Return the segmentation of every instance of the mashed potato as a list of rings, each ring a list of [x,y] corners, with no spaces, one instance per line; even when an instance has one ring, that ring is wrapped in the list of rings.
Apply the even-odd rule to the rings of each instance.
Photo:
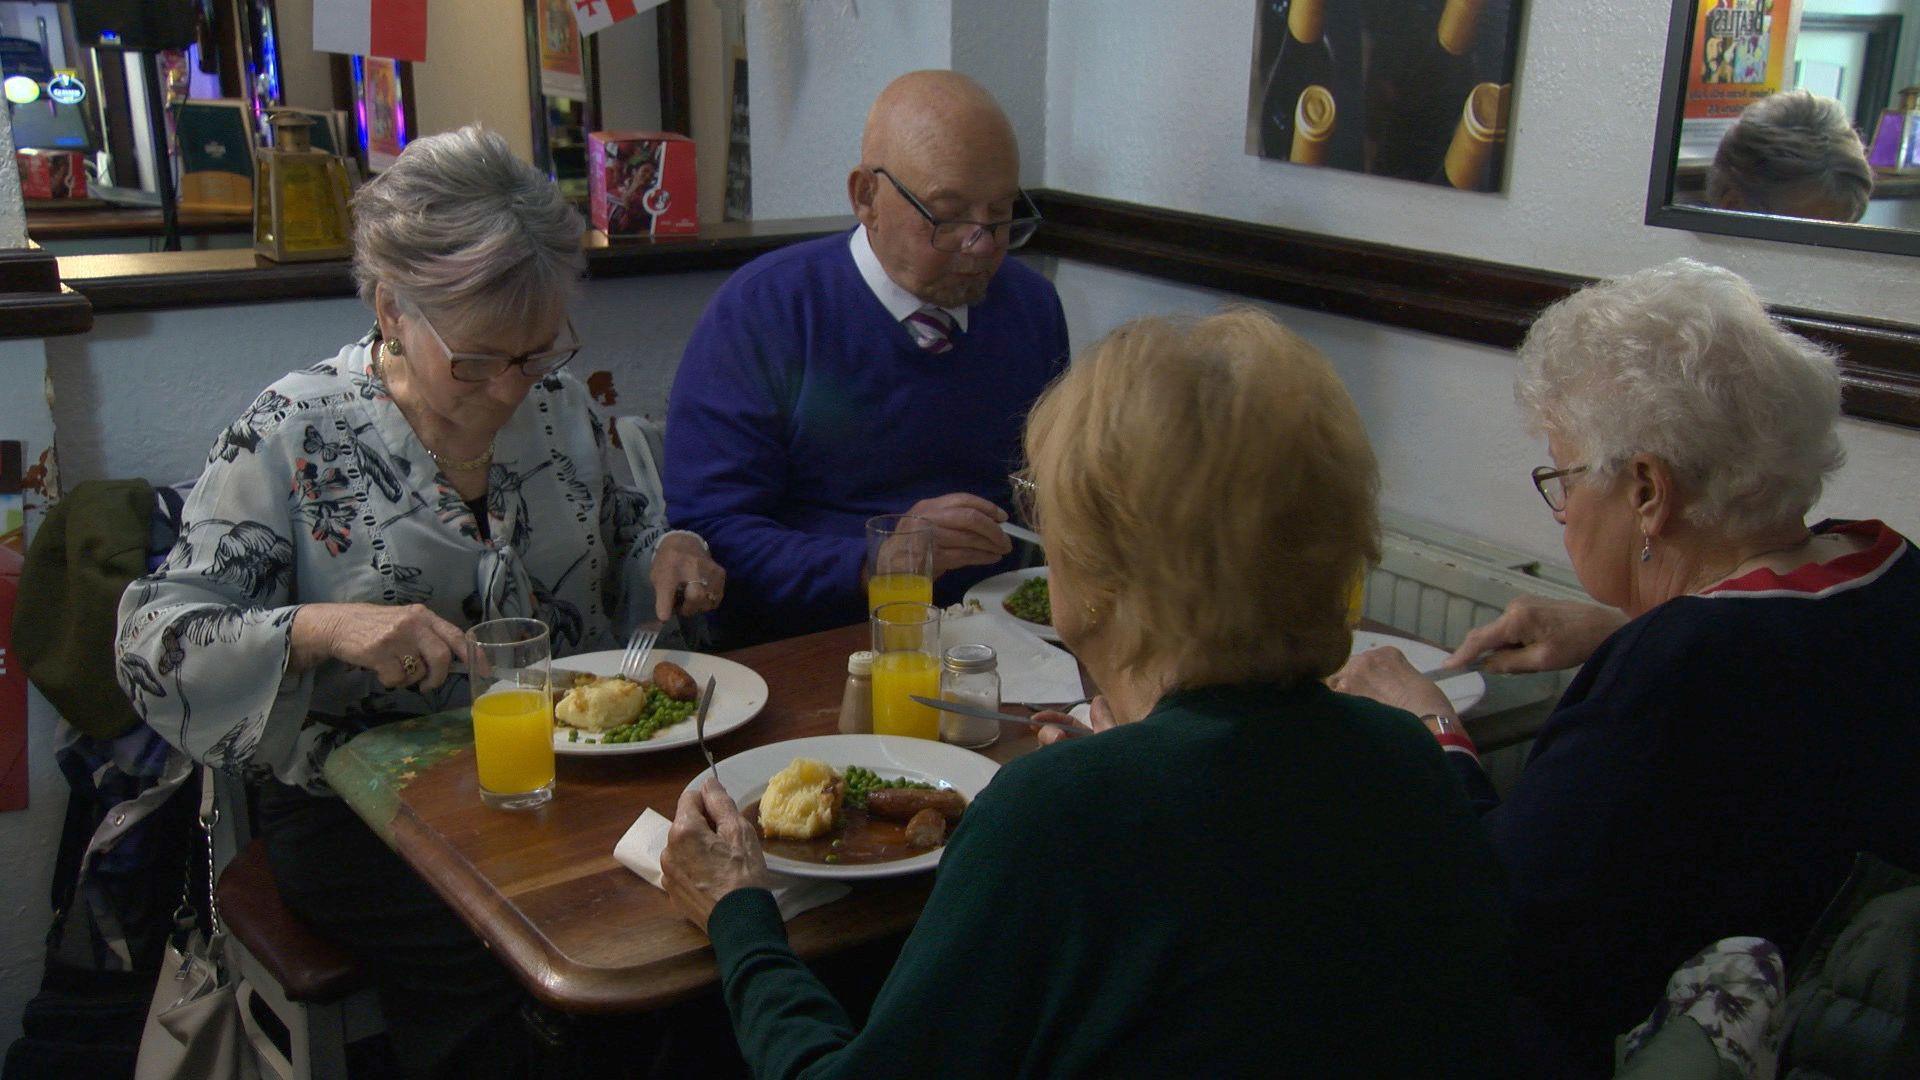
[[[764,837],[806,840],[820,836],[832,828],[839,813],[843,794],[843,786],[837,773],[824,762],[797,757],[786,767],[772,777],[760,802],[759,815],[761,829]]]
[[[588,731],[603,732],[634,723],[646,705],[647,696],[643,685],[618,677],[605,677],[576,685],[555,707],[555,719],[561,724]]]

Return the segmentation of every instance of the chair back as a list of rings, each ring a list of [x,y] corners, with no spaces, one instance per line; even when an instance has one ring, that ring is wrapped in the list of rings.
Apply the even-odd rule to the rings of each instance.
[[[665,507],[661,463],[664,459],[664,423],[643,416],[623,415],[613,418],[613,426],[633,475],[633,486],[648,499],[649,507]]]

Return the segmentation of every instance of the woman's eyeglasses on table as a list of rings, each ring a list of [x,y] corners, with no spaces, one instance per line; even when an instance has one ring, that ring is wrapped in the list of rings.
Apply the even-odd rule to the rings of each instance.
[[[449,359],[452,375],[456,380],[468,382],[487,382],[506,372],[510,368],[519,367],[523,376],[531,379],[543,377],[559,370],[571,361],[581,348],[581,343],[569,318],[564,324],[564,329],[551,348],[514,356],[482,353],[456,352],[451,350],[424,314],[416,314],[419,320]]]
[[[983,235],[990,235],[994,243],[1010,250],[1021,247],[1034,234],[1041,219],[1040,212],[1024,190],[1017,190],[1017,197],[1028,211],[1027,215],[994,222],[979,222],[968,220],[945,220],[937,218],[914,194],[883,167],[874,167],[871,171],[876,175],[885,177],[893,186],[932,227],[932,246],[937,250],[950,253],[959,252],[979,242]]]
[[[1534,485],[1550,509],[1555,512],[1563,512],[1567,504],[1567,478],[1588,472],[1589,466],[1582,465],[1564,469],[1556,469],[1550,466],[1540,466],[1533,469],[1531,475]]]

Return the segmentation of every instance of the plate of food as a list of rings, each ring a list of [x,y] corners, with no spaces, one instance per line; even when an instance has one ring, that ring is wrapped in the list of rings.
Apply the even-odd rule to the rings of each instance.
[[[567,755],[615,755],[657,752],[697,744],[694,719],[699,691],[710,675],[715,679],[715,692],[705,728],[709,739],[736,729],[756,717],[768,700],[768,687],[763,678],[747,666],[715,656],[670,649],[655,649],[647,663],[651,669],[645,681],[636,683],[618,675],[623,652],[617,649],[556,658],[552,664],[556,753]]]
[[[1004,611],[1045,640],[1057,643],[1061,640],[1051,623],[1048,567],[1040,566],[1010,571],[984,579],[968,590],[963,599],[970,602],[978,602],[983,609]]]
[[[898,736],[828,735],[763,745],[717,762],[717,776],[761,834],[768,867],[780,873],[813,878],[870,879],[915,873],[936,867],[947,838],[999,767],[982,755],[935,741]],[[703,783],[709,774],[703,770],[689,785],[689,790]]]
[[[1350,655],[1356,655],[1377,647],[1390,646],[1400,649],[1414,667],[1424,672],[1444,666],[1449,654],[1446,650],[1402,636],[1356,629]],[[1479,702],[1486,693],[1486,682],[1480,673],[1469,671],[1440,680],[1436,683],[1458,712],[1463,713]]]

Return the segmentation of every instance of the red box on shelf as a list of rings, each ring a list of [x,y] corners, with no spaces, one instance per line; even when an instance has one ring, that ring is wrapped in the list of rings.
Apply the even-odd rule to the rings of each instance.
[[[591,221],[594,227],[613,237],[686,235],[697,233],[699,227],[696,192],[695,143],[683,135],[659,132],[595,132],[589,134],[588,166]]]
[[[76,151],[53,149],[20,149],[15,152],[23,197],[30,199],[79,199],[88,196],[83,154]]]

